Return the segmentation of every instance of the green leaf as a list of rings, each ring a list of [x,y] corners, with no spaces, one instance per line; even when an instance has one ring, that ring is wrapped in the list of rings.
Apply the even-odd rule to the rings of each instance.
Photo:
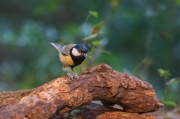
[[[99,44],[102,42],[95,40],[97,41],[93,41],[92,44],[95,46],[101,45]]]
[[[72,111],[71,110],[70,115],[75,116],[76,116],[77,113],[81,111],[80,110],[76,110],[76,109]]]
[[[89,14],[90,14],[96,18],[98,18],[98,13],[94,11],[91,11],[90,9]]]
[[[171,85],[175,84],[180,83],[180,77],[176,78],[174,78],[167,82],[167,85]]]
[[[176,0],[176,5],[179,6],[180,6],[180,0]]]
[[[177,105],[175,102],[171,101],[163,100],[162,103],[163,103],[170,106],[176,107]]]
[[[100,24],[96,24],[95,27],[94,25],[91,31],[91,34],[98,34],[101,28],[102,24],[103,23],[98,23]]]
[[[160,77],[162,77],[166,78],[171,75],[168,70],[158,69],[158,71],[160,75]]]

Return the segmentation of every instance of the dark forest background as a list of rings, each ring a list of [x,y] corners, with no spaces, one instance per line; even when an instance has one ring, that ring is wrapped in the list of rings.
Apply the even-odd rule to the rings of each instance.
[[[153,85],[159,99],[168,106],[174,107],[180,103],[180,19],[180,0],[88,0],[32,0],[0,0],[0,91],[27,89],[34,88],[55,78],[65,75],[62,69],[62,65],[59,60],[58,51],[49,42],[53,42],[59,43],[63,45],[71,43],[81,43],[86,45],[89,51],[87,60],[80,66],[74,69],[79,73],[89,70],[93,66],[103,63],[106,63],[116,70],[136,76],[142,80],[148,82]]]

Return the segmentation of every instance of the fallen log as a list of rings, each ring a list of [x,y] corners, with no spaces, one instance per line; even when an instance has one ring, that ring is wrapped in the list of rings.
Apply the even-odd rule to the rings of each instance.
[[[112,68],[105,64],[103,64],[95,67],[92,71],[84,73],[81,75],[79,80],[71,80],[66,76],[61,77],[53,80],[35,89],[25,93],[19,98],[15,101],[10,101],[0,105],[0,118],[3,119],[13,118],[17,119],[24,118],[36,118],[40,119],[53,118],[66,112],[68,112],[83,105],[91,103],[94,100],[100,100],[106,106],[112,106],[113,104],[117,104],[121,106],[125,112],[142,113],[151,112],[156,111],[159,107],[164,106],[157,99],[154,91],[151,85],[146,82],[144,82],[133,76],[113,70]],[[6,93],[0,93],[0,99]],[[19,91],[18,95],[22,91]]]

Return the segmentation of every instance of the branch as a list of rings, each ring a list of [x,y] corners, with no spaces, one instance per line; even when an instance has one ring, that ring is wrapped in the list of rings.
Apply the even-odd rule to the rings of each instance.
[[[12,92],[13,91],[1,92],[0,93],[0,106],[4,106],[16,103],[20,100],[22,100],[20,99],[27,95],[31,93],[34,89],[30,89],[32,90],[24,90]]]
[[[159,107],[164,106],[155,98],[155,93],[151,85],[147,83],[140,80],[133,76],[118,72],[114,70],[106,64],[102,64],[97,66],[93,71],[85,73],[80,76],[80,80],[76,80],[72,81],[66,76],[59,78],[53,80],[35,89],[26,95],[18,101],[9,105],[3,106],[0,107],[0,119],[17,118],[52,118],[58,114],[63,114],[61,113],[67,112],[83,105],[90,103],[94,100],[98,100],[102,101],[104,105],[109,106],[115,104],[121,105],[126,112],[133,112],[142,113],[156,111]]]

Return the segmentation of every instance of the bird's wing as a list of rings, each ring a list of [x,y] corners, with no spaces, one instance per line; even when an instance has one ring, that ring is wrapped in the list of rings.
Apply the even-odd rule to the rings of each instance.
[[[68,44],[70,45],[66,45],[62,47],[61,52],[63,55],[69,55],[70,51],[71,48],[77,44]]]
[[[60,52],[62,47],[60,44],[56,43],[49,43],[52,45]]]

